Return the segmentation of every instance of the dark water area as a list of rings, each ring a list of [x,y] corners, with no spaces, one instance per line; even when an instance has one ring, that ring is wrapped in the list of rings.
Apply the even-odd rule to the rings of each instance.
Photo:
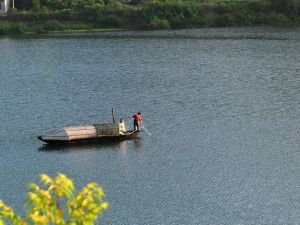
[[[64,173],[74,180],[78,190],[91,181],[99,183],[106,191],[110,207],[99,220],[99,224],[114,225],[175,225],[188,224],[275,225],[300,224],[300,218],[300,55],[300,28],[288,28],[257,27],[253,28],[220,28],[170,31],[124,32],[41,36],[33,38],[0,38],[0,113],[0,198],[22,213],[28,182],[38,182],[38,174],[45,173],[54,176],[58,173]],[[135,111],[142,111],[145,127],[153,134],[149,137],[145,132],[137,139],[114,143],[51,147],[44,146],[35,136],[71,124],[89,124],[111,121],[111,107],[116,107],[117,117],[130,117]],[[127,118],[127,127],[132,127],[132,120]]]

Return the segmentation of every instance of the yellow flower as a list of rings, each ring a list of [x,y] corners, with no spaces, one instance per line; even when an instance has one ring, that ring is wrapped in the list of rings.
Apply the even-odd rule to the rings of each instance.
[[[109,203],[108,202],[104,202],[100,205],[102,209],[107,209],[109,207]]]
[[[34,192],[29,192],[28,195],[30,199],[34,201],[38,198],[37,194],[33,193]]]
[[[51,178],[46,174],[41,174],[40,177],[41,181],[42,181],[46,184],[51,184],[53,182]]]
[[[82,202],[82,206],[85,207],[89,204],[90,201],[88,199],[84,199]]]

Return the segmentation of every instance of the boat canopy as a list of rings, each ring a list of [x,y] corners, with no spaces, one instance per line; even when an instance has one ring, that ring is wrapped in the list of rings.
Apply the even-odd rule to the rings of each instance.
[[[110,135],[115,135],[115,136],[120,134],[119,124],[117,123],[102,123],[100,124],[94,124],[95,128],[96,128],[97,136]]]

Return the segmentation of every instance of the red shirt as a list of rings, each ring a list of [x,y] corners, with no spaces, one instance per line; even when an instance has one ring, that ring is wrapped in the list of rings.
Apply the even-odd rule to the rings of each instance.
[[[136,114],[133,116],[135,121],[137,121],[141,122],[141,115],[137,114]]]

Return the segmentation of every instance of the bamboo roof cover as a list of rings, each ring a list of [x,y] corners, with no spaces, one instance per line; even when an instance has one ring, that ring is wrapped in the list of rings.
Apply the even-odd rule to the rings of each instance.
[[[100,124],[96,124],[94,125],[96,129],[97,133],[97,136],[107,136],[105,135],[114,136],[118,136],[119,134],[119,127],[118,123],[102,123]]]

